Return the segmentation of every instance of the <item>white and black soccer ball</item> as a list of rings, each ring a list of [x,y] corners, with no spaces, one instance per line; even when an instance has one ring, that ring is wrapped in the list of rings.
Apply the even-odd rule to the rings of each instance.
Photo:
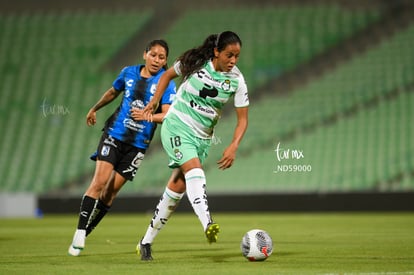
[[[250,261],[263,261],[267,259],[271,255],[273,251],[273,244],[272,240],[270,236],[266,231],[259,229],[254,229],[247,232],[243,237],[241,243],[241,249],[243,256],[247,258]]]

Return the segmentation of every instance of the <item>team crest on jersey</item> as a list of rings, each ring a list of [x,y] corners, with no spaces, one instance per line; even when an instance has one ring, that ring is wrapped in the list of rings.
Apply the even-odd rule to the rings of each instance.
[[[231,86],[231,83],[229,79],[226,79],[225,81],[221,83],[221,88],[225,91],[229,91]]]
[[[174,151],[175,157],[179,160],[180,160],[184,157],[183,156],[182,152],[179,151],[179,149],[175,149]]]
[[[103,156],[108,156],[110,151],[110,146],[105,145],[102,147],[101,154]]]

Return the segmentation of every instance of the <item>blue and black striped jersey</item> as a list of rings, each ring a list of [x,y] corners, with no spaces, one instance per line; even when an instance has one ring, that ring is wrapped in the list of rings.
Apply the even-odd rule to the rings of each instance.
[[[139,148],[147,149],[153,137],[157,124],[146,121],[135,121],[130,115],[130,111],[133,107],[142,109],[148,104],[156,90],[156,86],[161,76],[166,71],[162,69],[155,75],[148,78],[144,78],[140,76],[140,72],[144,65],[126,66],[120,73],[113,83],[113,87],[118,91],[123,91],[123,96],[121,104],[113,114],[108,119],[105,124],[105,131],[113,137],[121,141]],[[161,105],[166,104],[171,104],[174,99],[176,91],[175,83],[171,80],[160,102],[159,113]]]

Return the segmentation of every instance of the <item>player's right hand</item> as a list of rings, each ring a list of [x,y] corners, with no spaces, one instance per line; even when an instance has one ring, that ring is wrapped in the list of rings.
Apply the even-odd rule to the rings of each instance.
[[[87,115],[86,118],[86,122],[88,126],[92,126],[96,124],[96,112],[92,110],[90,110]]]

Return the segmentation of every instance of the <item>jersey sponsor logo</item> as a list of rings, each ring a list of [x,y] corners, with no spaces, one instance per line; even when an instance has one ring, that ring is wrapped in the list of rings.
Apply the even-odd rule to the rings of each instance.
[[[145,105],[143,101],[138,99],[139,100],[136,100],[131,103],[131,107],[133,108],[144,109]]]
[[[117,146],[115,142],[115,139],[111,136],[109,135],[106,139],[105,137],[104,144],[106,144],[112,146],[116,148],[117,148]]]
[[[210,109],[199,105],[193,100],[190,101],[190,106],[194,109],[198,110],[198,111],[213,115],[216,113],[214,111]]]
[[[126,82],[126,86],[131,87],[133,86],[134,80],[132,79],[128,79],[130,80],[126,80],[125,84]]]
[[[199,92],[199,96],[205,99],[208,97],[206,96],[213,98],[217,96],[218,94],[218,90],[214,87],[209,86],[205,84],[203,88]]]
[[[142,124],[133,120],[134,119],[127,118],[125,119],[124,119],[123,123],[125,127],[132,130],[137,132],[141,132],[145,129],[145,125]]]
[[[203,88],[199,91],[199,96],[205,99],[208,97],[206,96],[214,98],[218,95],[218,91],[216,87],[216,86],[220,85],[220,83],[209,75],[209,73],[203,69],[204,70],[201,70],[196,73],[198,78],[200,79],[203,84]]]
[[[204,69],[201,70],[196,73],[198,78],[201,79],[206,78],[206,79],[211,81],[214,82],[218,82],[213,78],[212,78],[208,72]]]
[[[198,71],[197,74],[198,78],[204,83],[204,86],[202,90],[200,90],[200,97],[206,98],[207,96],[211,97],[215,97],[219,94],[218,93],[217,87],[224,91],[226,92],[231,91],[232,88],[230,79],[226,79],[222,80],[214,79],[205,69]]]

